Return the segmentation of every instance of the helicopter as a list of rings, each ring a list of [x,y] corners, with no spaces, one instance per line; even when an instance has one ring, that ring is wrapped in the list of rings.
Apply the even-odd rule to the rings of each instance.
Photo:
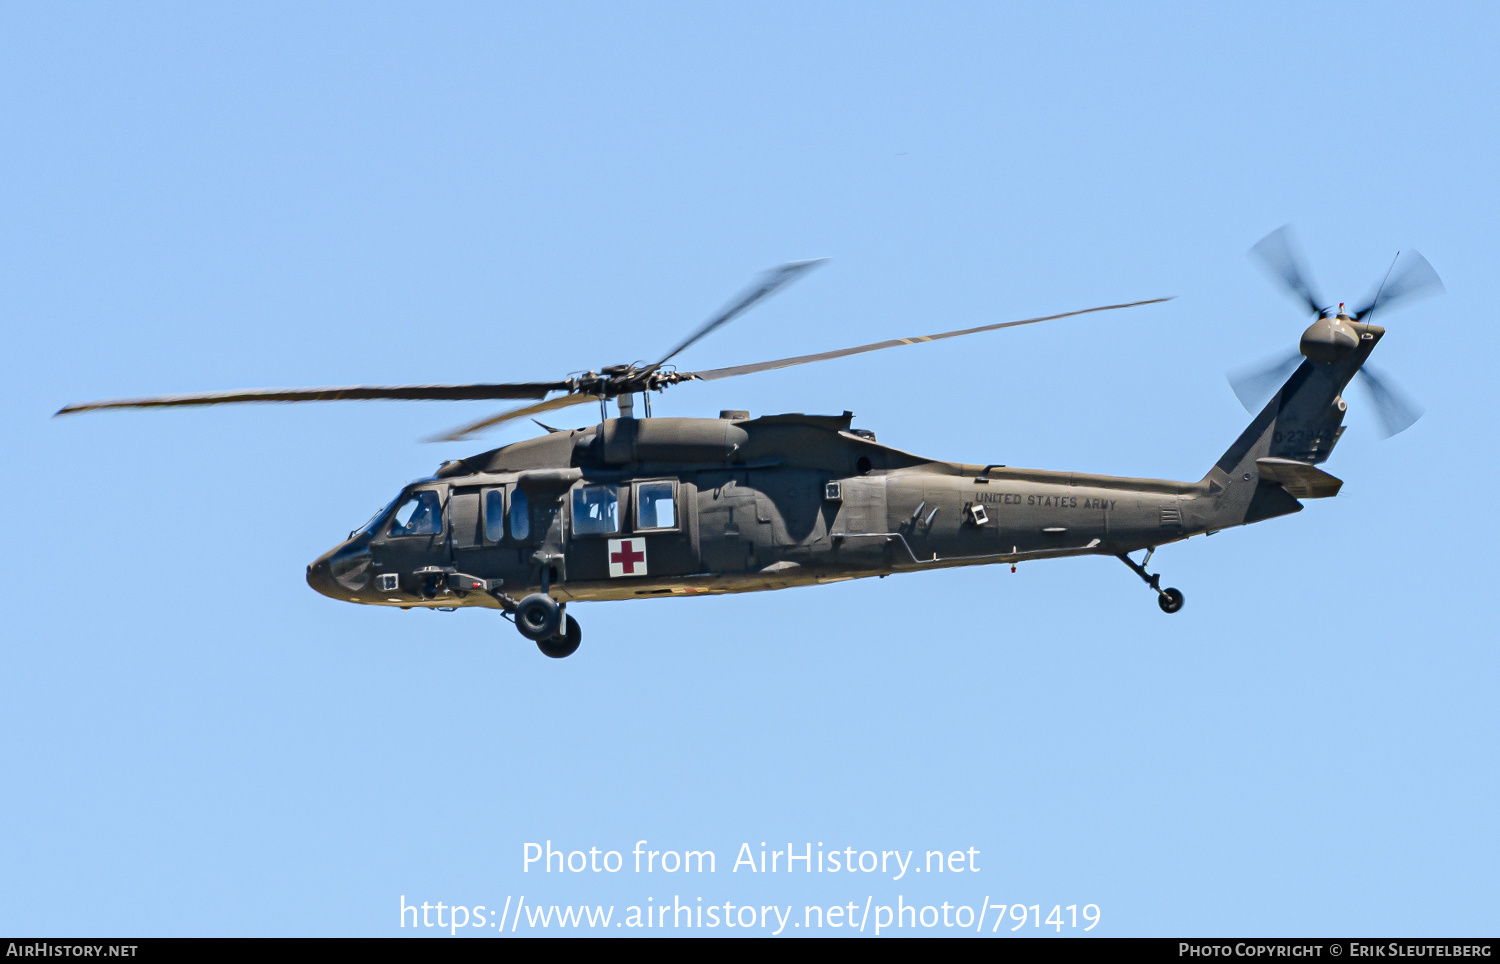
[[[1414,253],[1364,307],[1352,312],[1322,304],[1285,227],[1251,250],[1315,317],[1291,358],[1230,377],[1235,393],[1257,415],[1199,481],[1133,478],[933,459],[881,443],[872,431],[852,426],[853,415],[719,413],[719,418],[651,417],[650,395],[692,381],[709,381],[1070,317],[1162,303],[1167,297],[1105,306],[693,373],[670,364],[680,353],[828,259],[789,262],[771,270],[656,361],[613,365],[548,382],[249,390],[97,401],[65,406],[57,415],[105,409],[368,399],[535,400],[461,426],[431,440],[462,441],[499,424],[597,401],[599,422],[571,430],[540,424],[545,434],[441,464],[433,475],[408,484],[364,525],[307,566],[306,582],[322,595],[357,604],[450,611],[475,607],[498,610],[547,657],[564,658],[579,649],[582,628],[566,608],[572,603],[773,590],[934,569],[1092,555],[1114,555],[1148,585],[1165,614],[1181,611],[1185,596],[1146,568],[1160,545],[1300,511],[1303,500],[1336,496],[1342,482],[1319,468],[1343,433],[1345,386],[1362,374],[1389,435],[1407,428],[1420,414],[1387,377],[1370,372],[1364,363],[1386,330],[1370,323],[1375,311],[1442,286],[1430,264]]]

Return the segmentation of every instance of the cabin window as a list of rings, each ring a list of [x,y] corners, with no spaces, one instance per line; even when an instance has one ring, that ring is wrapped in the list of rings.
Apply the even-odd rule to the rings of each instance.
[[[636,529],[668,529],[677,527],[675,504],[675,484],[669,481],[639,483],[637,490],[637,510]]]
[[[485,526],[484,533],[486,541],[492,543],[500,542],[504,536],[505,511],[504,504],[504,490],[500,488],[494,488],[486,491],[484,497],[484,520]]]
[[[511,490],[509,513],[509,526],[512,539],[518,541],[525,541],[529,536],[530,525],[529,502],[526,492],[517,487]]]
[[[442,512],[438,493],[431,490],[415,492],[397,508],[392,519],[388,535],[395,536],[435,535],[440,533],[442,528]]]
[[[619,531],[619,490],[617,485],[591,485],[575,489],[573,493],[572,512],[573,530],[575,534],[582,535],[615,533]]]

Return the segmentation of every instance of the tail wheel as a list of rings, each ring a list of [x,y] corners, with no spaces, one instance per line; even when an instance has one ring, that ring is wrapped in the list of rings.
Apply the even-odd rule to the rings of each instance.
[[[1158,598],[1158,604],[1162,611],[1169,614],[1179,612],[1185,603],[1183,592],[1175,588],[1167,588],[1161,592]]]
[[[543,654],[551,658],[558,659],[569,656],[577,650],[581,641],[581,628],[576,619],[570,615],[565,617],[565,625],[561,634],[542,640],[537,640],[538,647]]]

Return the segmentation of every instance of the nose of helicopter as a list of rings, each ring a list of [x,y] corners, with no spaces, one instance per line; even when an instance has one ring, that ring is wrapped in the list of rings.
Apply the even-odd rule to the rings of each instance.
[[[321,594],[337,599],[344,599],[347,595],[332,575],[330,561],[340,547],[335,547],[322,555],[307,566],[306,579],[309,586]]]
[[[309,586],[321,594],[341,601],[360,602],[360,592],[368,587],[372,578],[372,553],[367,533],[357,533],[308,564],[306,576]]]

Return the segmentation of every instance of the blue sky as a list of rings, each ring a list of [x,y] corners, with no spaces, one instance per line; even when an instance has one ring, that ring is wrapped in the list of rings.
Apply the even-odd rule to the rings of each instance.
[[[13,506],[0,672],[0,927],[49,934],[398,934],[398,898],[494,907],[511,895],[545,903],[950,901],[1100,906],[1099,934],[1473,934],[1500,928],[1494,580],[1496,157],[1496,14],[1490,5],[412,5],[9,4],[0,13],[0,295],[4,481]],[[1420,248],[1444,278],[1448,295],[1392,314],[1377,358],[1428,410],[1412,431],[1381,443],[1362,395],[1328,469],[1348,484],[1298,515],[1162,549],[1154,560],[1188,605],[1168,618],[1123,565],[1101,558],[917,575],[769,594],[575,607],[586,634],[576,657],[548,661],[492,613],[404,613],[335,604],[307,589],[302,568],[411,480],[483,445],[424,445],[416,439],[488,412],[482,403],[303,405],[48,419],[62,403],[122,395],[282,385],[529,380],[661,353],[764,267],[824,255],[833,262],[684,355],[698,369],[1167,294],[1172,303],[679,389],[657,400],[658,415],[844,411],[897,447],[959,460],[1197,480],[1247,421],[1222,372],[1294,344],[1303,320],[1244,257],[1251,243],[1293,221],[1328,297],[1358,302],[1400,248]],[[942,878],[769,877],[727,870],[743,841],[868,850],[978,849],[981,872]],[[548,840],[571,849],[714,849],[720,872],[702,878],[522,873],[523,843]]]

